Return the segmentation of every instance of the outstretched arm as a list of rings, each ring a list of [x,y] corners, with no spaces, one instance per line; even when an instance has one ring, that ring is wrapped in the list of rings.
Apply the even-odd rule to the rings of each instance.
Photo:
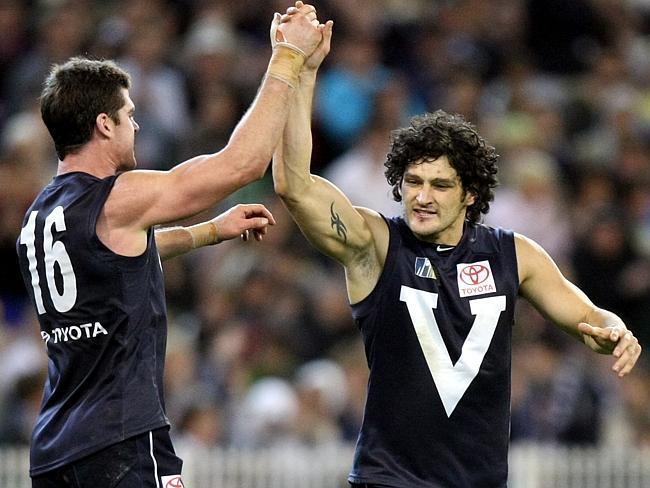
[[[162,260],[168,259],[207,245],[213,245],[240,236],[247,241],[251,232],[256,240],[261,241],[266,233],[269,225],[275,225],[275,220],[270,211],[260,204],[241,204],[233,207],[227,211],[208,221],[185,227],[175,227],[156,229],[155,236],[157,249]]]
[[[583,292],[564,277],[551,258],[538,244],[520,235],[516,235],[516,248],[520,281],[520,293],[538,309],[542,314],[568,333],[576,338],[598,353],[614,355],[615,360],[612,368],[621,378],[629,373],[637,362],[641,352],[641,347],[633,334],[616,314],[595,306]]]
[[[332,31],[332,21],[324,25],[324,39],[300,74],[299,85],[280,144],[276,148],[273,158],[274,187],[305,235],[319,250],[345,264],[349,248],[355,241],[355,226],[350,223],[360,218],[345,196],[327,181],[309,173],[312,148],[311,121],[313,96],[318,68],[329,51]]]
[[[323,40],[314,53],[306,62],[300,76],[298,91],[294,100],[282,140],[273,157],[273,174],[275,191],[280,197],[305,236],[317,249],[341,263],[345,267],[349,298],[353,303],[361,300],[372,290],[379,276],[387,248],[388,234],[386,225],[378,214],[366,209],[355,208],[341,191],[328,181],[309,172],[312,146],[311,135],[311,109],[317,70],[329,50],[333,24],[329,22],[323,26]]]
[[[284,128],[300,71],[306,58],[320,42],[322,34],[303,13],[295,13],[283,27],[285,41],[274,46],[267,72],[253,103],[234,130],[226,147],[215,153],[195,157],[167,171],[129,171],[118,177],[104,207],[98,223],[98,233],[103,242],[114,251],[127,255],[138,255],[146,244],[146,233],[149,227],[187,218],[212,207],[239,188],[263,176]]]

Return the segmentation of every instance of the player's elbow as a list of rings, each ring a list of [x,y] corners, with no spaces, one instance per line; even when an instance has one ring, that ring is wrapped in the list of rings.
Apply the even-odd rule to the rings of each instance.
[[[288,198],[290,194],[290,189],[285,179],[274,174],[273,182],[274,184],[274,190],[277,195],[282,199]]]
[[[271,159],[265,154],[253,151],[241,150],[237,148],[227,148],[223,151],[226,153],[226,160],[231,162],[233,168],[238,176],[239,182],[241,186],[259,180],[263,178]]]
[[[278,178],[274,176],[274,191],[283,202],[290,208],[301,201],[302,197],[307,190],[308,192],[308,185],[304,185],[302,181],[294,181],[290,182],[282,178]]]
[[[243,170],[243,177],[245,180],[245,184],[260,180],[264,178],[268,164],[268,161],[260,160],[253,164],[252,164]]]
[[[267,158],[266,155],[250,154],[243,158],[241,170],[242,177],[246,180],[246,184],[255,181],[261,180],[264,176],[270,162],[270,158]]]
[[[288,191],[278,191],[276,188],[276,193],[286,206],[290,209],[297,205],[299,202],[299,198],[294,194]]]

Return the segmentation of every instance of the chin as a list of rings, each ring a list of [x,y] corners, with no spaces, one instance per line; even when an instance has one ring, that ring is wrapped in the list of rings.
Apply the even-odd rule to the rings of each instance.
[[[411,215],[408,221],[409,226],[414,230],[420,231],[424,233],[434,232],[438,227],[440,223],[438,217],[422,218],[417,215]]]
[[[409,220],[408,225],[412,232],[422,240],[426,240],[427,238],[436,234],[438,230],[437,226],[433,225],[429,223],[422,223],[410,221]]]

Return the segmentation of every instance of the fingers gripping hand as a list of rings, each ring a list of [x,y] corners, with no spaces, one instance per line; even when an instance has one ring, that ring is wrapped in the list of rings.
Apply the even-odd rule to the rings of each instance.
[[[306,70],[317,70],[320,65],[328,54],[330,50],[333,24],[333,21],[329,20],[324,24],[320,24],[317,18],[315,8],[310,5],[303,4],[303,2],[297,1],[295,7],[289,7],[283,17],[276,13],[272,24],[271,33],[271,41],[273,46],[278,42],[283,42],[284,38],[283,33],[277,29],[281,24],[288,21],[292,15],[301,12],[306,16],[309,21],[321,31],[322,37],[320,42],[313,53],[310,55],[305,64]]]
[[[281,23],[288,22],[293,14],[297,13],[300,11],[294,7],[289,7],[284,15],[282,15],[276,12],[272,20],[270,31],[270,37],[272,48],[273,48],[279,43],[286,43],[287,41],[283,33],[279,28]],[[316,17],[315,9],[313,9],[307,16],[314,26],[318,27],[318,21]]]
[[[248,240],[251,233],[257,241],[261,241],[267,232],[268,226],[275,224],[275,219],[269,210],[264,206],[260,204],[239,204],[218,216],[213,219],[219,230],[219,236],[221,240],[228,240],[240,236],[244,241]]]
[[[305,63],[305,69],[315,71],[316,71],[330,51],[333,25],[333,21],[329,20],[324,24],[320,24],[319,27],[322,33],[322,39],[321,41],[315,50],[308,58]]]
[[[585,343],[595,351],[604,354],[612,354],[616,359],[612,369],[617,373],[619,377],[623,377],[631,371],[635,365],[641,353],[642,349],[633,333],[622,326],[607,327],[595,327],[586,323],[581,323],[577,326],[585,339]]]
[[[271,40],[273,47],[279,42],[285,42],[297,47],[304,52],[307,57],[310,56],[319,44],[322,38],[322,34],[314,7],[299,1],[294,7],[289,7],[286,13],[278,19],[278,14],[275,15],[271,26]]]

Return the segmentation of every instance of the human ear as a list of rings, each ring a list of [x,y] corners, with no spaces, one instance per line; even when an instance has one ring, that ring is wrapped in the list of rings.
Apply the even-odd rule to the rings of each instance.
[[[470,191],[466,191],[465,193],[464,202],[467,207],[471,206],[472,205],[476,202],[476,195],[475,193]]]
[[[113,122],[109,116],[105,113],[101,113],[97,115],[95,122],[95,127],[98,132],[102,135],[106,137],[110,137],[112,133],[113,126]]]

